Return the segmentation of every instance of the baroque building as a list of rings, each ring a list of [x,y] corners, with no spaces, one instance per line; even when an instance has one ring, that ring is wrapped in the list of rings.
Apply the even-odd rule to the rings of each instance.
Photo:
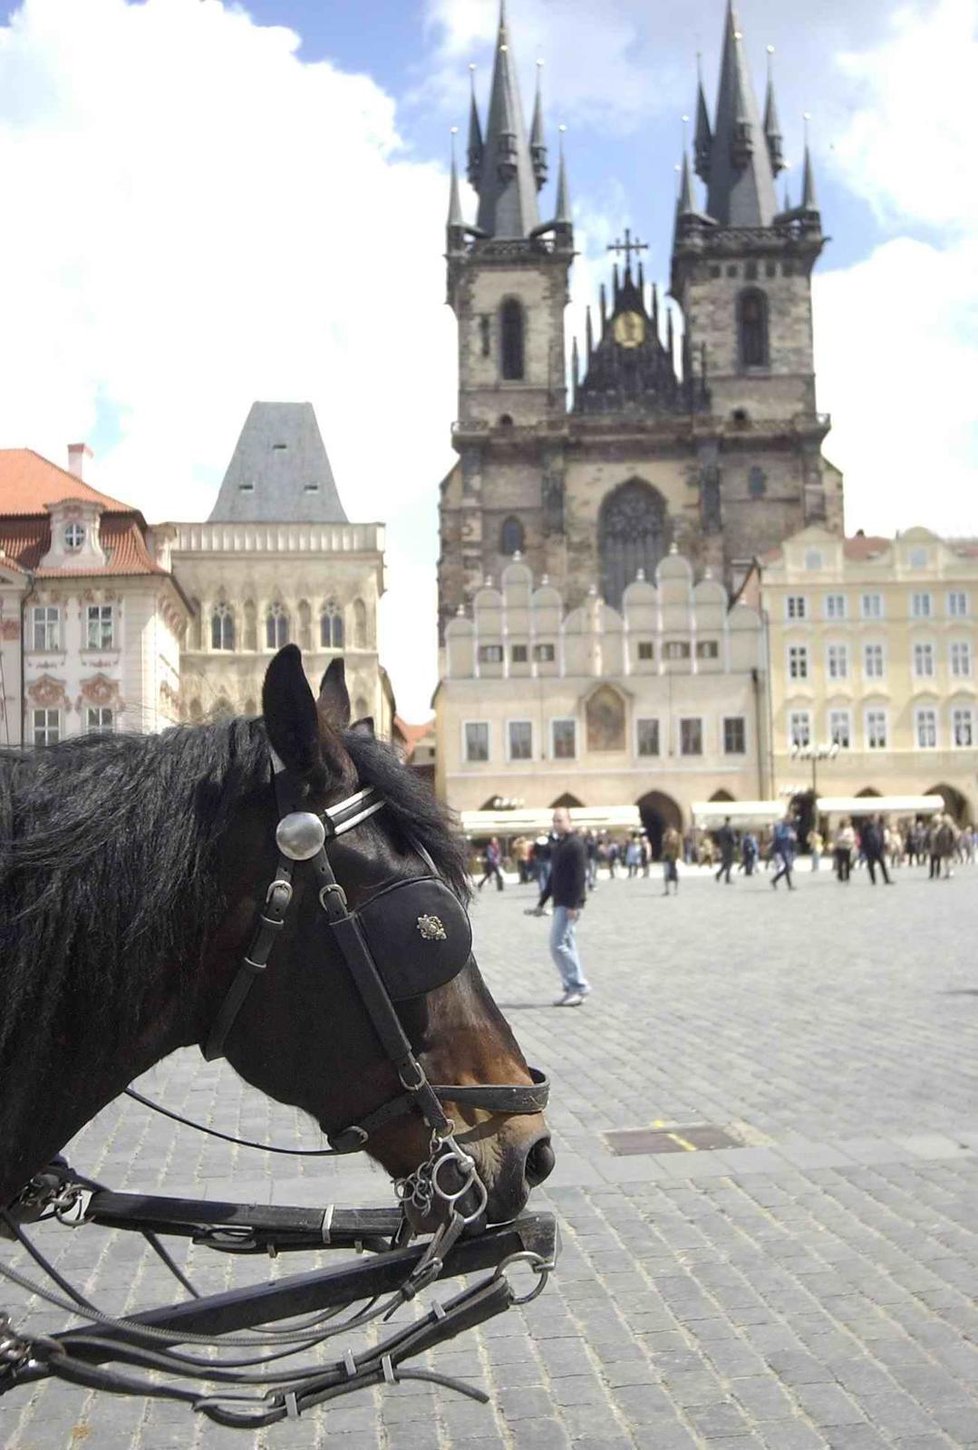
[[[332,658],[343,655],[354,718],[372,717],[378,734],[390,735],[394,712],[393,693],[378,656],[378,611],[385,584],[383,524],[349,522],[342,504],[311,403],[255,402],[251,408],[207,522],[174,524],[173,569],[194,606],[194,618],[181,654],[183,716],[191,721],[225,713],[259,714],[263,676],[271,655],[288,642],[299,644],[314,687]]]
[[[540,206],[550,167],[539,84],[529,133],[525,125],[506,8],[502,7],[485,128],[473,91],[466,157],[468,178],[479,199],[475,222],[465,221],[454,157],[447,231],[447,294],[458,323],[458,410],[452,438],[459,459],[441,486],[439,586],[440,631],[517,552],[575,609],[596,580],[605,603],[617,609],[640,569],[650,579],[674,542],[699,573],[708,567],[731,588],[739,586],[753,557],[809,524],[842,530],[842,480],[820,451],[830,420],[816,410],[810,276],[825,243],[808,146],[797,205],[776,201],[775,182],[785,163],[775,93],[770,79],[761,115],[732,4],[727,6],[718,93],[712,118],[701,82],[697,96],[694,168],[683,156],[679,197],[668,201],[673,223],[670,293],[679,315],[644,278],[643,245],[624,232],[610,283],[567,364],[563,327],[575,241],[566,160],[561,149],[553,202]],[[707,187],[700,198],[693,172]]]
[[[83,478],[85,460],[92,455],[84,443],[69,447],[69,469],[63,469],[29,449],[0,450],[0,745],[46,745],[77,734],[120,730],[155,732],[179,721],[179,648],[192,610],[172,574],[169,561],[170,530],[150,529],[139,511],[92,488]]]

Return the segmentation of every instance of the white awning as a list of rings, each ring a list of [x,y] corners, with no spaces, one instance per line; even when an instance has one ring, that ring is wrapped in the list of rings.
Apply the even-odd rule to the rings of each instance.
[[[786,813],[786,805],[784,801],[757,800],[753,801],[722,801],[694,802],[691,808],[693,817],[697,824],[704,824],[712,820],[722,820],[729,816],[732,821],[769,821],[783,818]]]
[[[553,807],[541,807],[502,811],[464,811],[459,814],[463,831],[466,837],[536,835],[549,833],[552,825]],[[571,808],[569,813],[573,825],[579,829],[630,831],[642,830],[642,823],[638,808],[632,804],[624,806]]]
[[[817,803],[818,811],[823,814],[859,815],[900,813],[921,814],[933,814],[947,810],[945,800],[939,795],[895,795],[889,796],[819,797]]]

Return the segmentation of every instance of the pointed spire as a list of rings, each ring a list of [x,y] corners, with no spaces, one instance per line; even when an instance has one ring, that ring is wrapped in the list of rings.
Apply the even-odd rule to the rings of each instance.
[[[607,322],[607,295],[605,283],[601,282],[599,288],[600,315],[601,325],[601,335],[603,339],[606,330]]]
[[[744,51],[743,39],[732,0],[728,2],[715,125],[711,154],[707,212],[722,226],[765,227],[770,225],[777,210],[771,163]]]
[[[536,195],[537,188],[524,121],[516,67],[506,23],[505,2],[501,0],[497,41],[481,169],[478,226],[488,236],[507,239],[526,238],[539,223]]]
[[[819,209],[818,205],[811,152],[808,137],[808,115],[805,114],[805,137],[801,211],[818,214]]]
[[[673,310],[669,308],[667,314],[667,350],[671,364],[675,367],[675,350],[674,319]]]
[[[681,171],[680,191],[677,203],[677,216],[695,215],[696,209],[693,193],[693,187],[688,155],[684,147]]]
[[[475,64],[469,64],[471,94],[468,138],[467,149],[467,179],[476,192],[480,191],[480,184],[484,150],[481,126],[475,92]]]
[[[594,344],[593,337],[592,317],[590,305],[586,306],[585,331],[585,339],[587,359],[589,364],[593,351]]]
[[[695,166],[697,175],[705,182],[709,181],[713,137],[701,73],[701,56],[697,54],[697,93],[696,120],[694,142]]]
[[[531,130],[530,147],[534,175],[538,192],[546,182],[548,172],[547,150],[544,135],[541,78],[543,61],[537,60],[537,75],[534,111]]]
[[[555,220],[559,225],[572,225],[572,215],[563,142],[563,135],[566,128],[562,125],[560,129],[561,138],[560,143],[556,208]]]
[[[457,128],[452,126],[451,134],[450,202],[447,223],[449,230],[463,228],[464,222],[460,199],[455,140]]]
[[[653,281],[652,288],[651,319],[653,333],[657,343],[660,339],[659,295],[657,284]]]
[[[783,152],[783,138],[780,126],[775,94],[773,76],[773,63],[774,47],[770,45],[767,48],[768,61],[767,84],[763,125],[772,173],[776,177],[785,167]]]

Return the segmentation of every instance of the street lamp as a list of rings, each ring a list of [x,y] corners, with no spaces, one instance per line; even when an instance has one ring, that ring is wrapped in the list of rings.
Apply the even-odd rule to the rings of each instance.
[[[818,761],[823,760],[834,759],[839,755],[840,747],[837,741],[824,744],[793,745],[790,752],[792,760],[810,760],[812,772],[811,781],[811,789],[813,800],[813,813],[817,811],[817,769]]]

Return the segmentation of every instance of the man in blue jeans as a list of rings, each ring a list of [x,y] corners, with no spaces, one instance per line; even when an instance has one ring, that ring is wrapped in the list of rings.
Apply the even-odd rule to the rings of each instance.
[[[587,857],[584,842],[573,832],[569,811],[558,806],[553,815],[553,828],[556,839],[553,844],[550,877],[540,896],[537,909],[540,913],[549,898],[553,900],[553,917],[550,936],[550,950],[563,984],[563,994],[555,1001],[554,1006],[579,1006],[591,989],[584,976],[576,946],[575,925],[586,900],[587,880]]]

